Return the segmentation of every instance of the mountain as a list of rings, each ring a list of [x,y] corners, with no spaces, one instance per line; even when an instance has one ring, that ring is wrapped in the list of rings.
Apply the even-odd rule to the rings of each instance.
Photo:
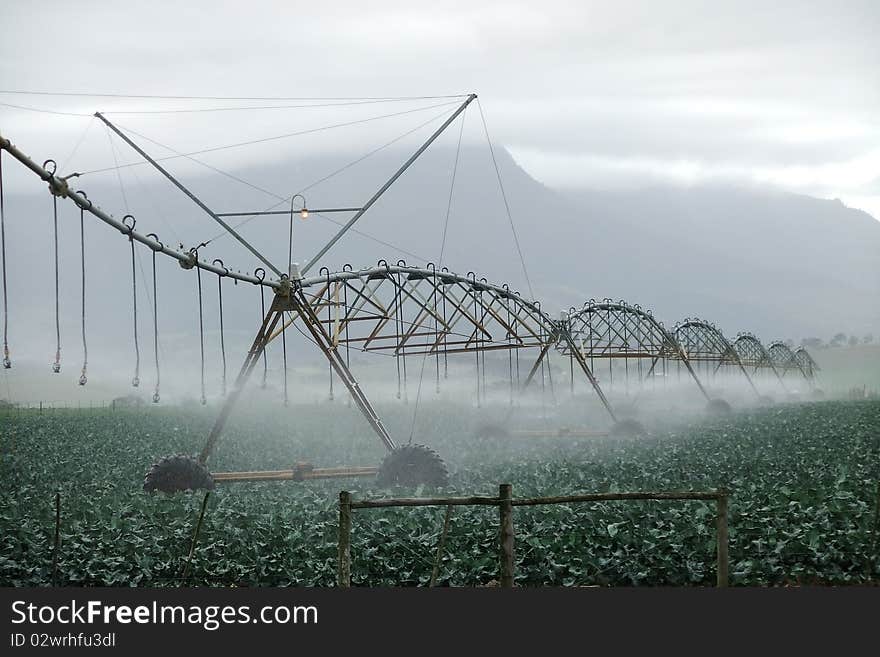
[[[530,177],[501,146],[494,150],[534,294],[553,314],[593,298],[622,298],[650,309],[669,326],[688,315],[714,320],[728,335],[749,329],[765,340],[880,331],[880,221],[840,203],[766,189],[719,186],[648,188],[625,192],[551,189]],[[530,295],[490,154],[485,146],[467,145],[460,152],[447,225],[446,218],[456,151],[442,147],[430,148],[355,226],[364,234],[350,233],[321,262],[335,271],[348,262],[357,267],[404,258],[409,264],[439,263],[445,226],[447,238],[442,264],[461,273],[471,271]],[[11,331],[19,354],[46,359],[54,352],[54,295],[51,199],[36,176],[17,177],[14,189],[7,184],[6,199]],[[74,180],[94,202],[119,217],[129,210],[143,233],[154,231],[167,243],[190,246],[222,233],[220,227],[147,166],[121,169],[122,189],[114,172]],[[131,257],[126,238],[93,219],[87,223],[88,313],[93,346],[131,351]],[[195,274],[159,259],[159,300],[162,348],[170,354],[185,344],[191,368],[198,318]],[[387,149],[305,191],[310,209],[360,206],[396,169],[409,153]],[[234,175],[284,197],[340,168],[356,155],[337,152],[234,168]],[[66,353],[79,353],[79,214],[69,202],[60,201],[62,326]],[[217,211],[243,211],[267,208],[277,201],[230,178],[170,162],[187,185]],[[237,349],[252,335],[260,311],[258,294],[251,285],[224,286],[226,326]],[[313,214],[306,221],[294,220],[294,260],[305,262],[336,230],[350,214]],[[287,257],[288,217],[259,217],[241,227],[242,234],[282,267]],[[150,253],[139,247],[136,265],[142,357],[146,367],[151,329]],[[259,263],[231,238],[220,236],[201,249],[202,259],[222,258],[227,266],[249,272]],[[203,275],[204,312],[209,332],[217,330],[217,285],[215,276]]]

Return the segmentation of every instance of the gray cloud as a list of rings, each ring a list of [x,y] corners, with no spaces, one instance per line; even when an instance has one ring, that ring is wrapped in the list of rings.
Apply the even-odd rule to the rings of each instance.
[[[850,181],[864,177],[848,175],[880,152],[880,79],[875,72],[880,59],[880,6],[875,2],[565,2],[519,3],[305,2],[189,3],[153,2],[4,2],[4,24],[13,25],[0,45],[0,73],[4,88],[113,91],[124,93],[256,96],[369,96],[480,92],[496,140],[541,158],[540,174],[548,184],[568,183],[570,157],[590,158],[597,177],[586,185],[644,168],[643,162],[696,163],[706,176],[761,170],[760,179],[813,194],[850,197],[880,213],[880,196],[871,185]],[[27,113],[0,107],[0,127],[43,151],[72,150],[84,123],[64,116],[37,122]],[[222,144],[233,132],[245,138],[268,133],[275,119],[211,115],[213,130],[196,133]],[[1,96],[0,101],[67,111],[90,111],[120,105],[107,99]],[[172,123],[152,122],[155,131],[179,144],[188,137]],[[840,168],[839,184],[814,185],[828,166]],[[156,107],[155,101],[133,101],[125,107]]]

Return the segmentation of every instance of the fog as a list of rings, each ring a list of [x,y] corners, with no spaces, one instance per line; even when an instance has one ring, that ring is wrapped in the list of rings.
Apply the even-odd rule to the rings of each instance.
[[[187,248],[208,241],[200,256],[248,273],[259,263],[92,116],[98,109],[159,159],[248,142],[258,143],[163,160],[164,164],[217,212],[276,208],[301,190],[312,207],[358,206],[376,190],[461,100],[455,94],[476,91],[481,97],[414,165],[320,264],[334,270],[402,259],[414,265],[431,261],[502,283],[539,300],[552,317],[591,298],[623,298],[651,309],[669,327],[688,315],[712,319],[729,337],[745,329],[768,341],[880,332],[880,199],[877,186],[880,91],[875,82],[877,3],[739,3],[728,8],[689,2],[662,8],[653,3],[547,3],[539,10],[527,3],[339,4],[327,8],[297,3],[176,9],[170,24],[158,3],[52,5],[4,3],[4,22],[17,27],[0,45],[0,132],[39,162],[51,157],[91,199],[116,217],[133,214],[140,232],[156,232],[167,244]],[[43,183],[4,154],[10,342],[15,368],[3,371],[3,396],[20,401],[100,402],[128,392],[136,366],[134,332],[137,327],[142,395],[154,387],[153,310],[157,309],[162,401],[172,404],[200,398],[202,365],[196,276],[166,258],[157,262],[158,303],[153,298],[151,253],[139,247],[134,258],[138,313],[135,325],[130,253],[124,237],[86,216],[86,322],[89,385],[76,386],[83,362],[78,214],[70,202],[60,200],[60,318],[62,372],[49,372],[55,349],[52,205]],[[231,385],[261,316],[258,288],[223,280],[227,385]],[[292,330],[288,342],[289,396],[300,404],[327,400],[330,375],[319,351]],[[223,397],[217,278],[202,276],[206,396],[212,405]],[[600,382],[620,406],[703,407],[687,381],[663,381],[665,393],[625,393],[599,371]],[[469,357],[461,356],[438,398],[428,358],[420,403],[476,404]],[[356,352],[351,365],[378,402],[397,402],[397,362]],[[240,231],[282,269],[286,258],[287,217],[249,221]],[[305,261],[333,235],[346,215],[316,215],[295,225],[294,260]],[[528,399],[545,413],[569,395],[565,363],[558,362],[552,391]],[[282,393],[281,346],[270,346],[266,394],[277,403]],[[479,404],[507,412],[510,384],[495,376]],[[730,376],[717,384],[720,392],[750,405],[755,395],[742,381]],[[65,54],[65,80],[32,51],[37,42]],[[410,358],[401,403],[414,405],[422,359]],[[493,142],[505,195],[496,177],[488,141]],[[832,386],[843,395],[850,377],[842,373]]]

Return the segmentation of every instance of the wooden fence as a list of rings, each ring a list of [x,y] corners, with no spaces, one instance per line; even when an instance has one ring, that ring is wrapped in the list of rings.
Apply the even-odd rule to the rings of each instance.
[[[390,507],[455,506],[494,506],[499,508],[499,580],[502,587],[514,587],[515,561],[515,534],[512,509],[517,506],[525,506],[630,500],[699,500],[716,502],[717,575],[716,583],[719,588],[728,586],[729,559],[728,552],[728,492],[724,489],[701,492],[638,492],[602,493],[513,499],[511,484],[500,484],[498,497],[394,498],[355,501],[347,490],[339,494],[339,530],[337,584],[341,587],[351,587],[351,545],[352,511],[356,509],[370,509]]]

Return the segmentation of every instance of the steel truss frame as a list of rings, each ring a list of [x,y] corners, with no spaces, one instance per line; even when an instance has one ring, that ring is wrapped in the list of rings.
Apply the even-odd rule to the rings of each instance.
[[[550,348],[562,342],[574,348],[574,342],[565,326],[546,315],[537,302],[525,300],[506,286],[493,285],[471,273],[463,276],[431,267],[421,268],[383,263],[376,267],[358,270],[347,269],[293,282],[277,293],[248,354],[233,388],[223,405],[198,460],[204,464],[216,445],[231,411],[267,345],[298,320],[303,324],[351,395],[359,409],[387,449],[392,450],[397,446],[358,383],[338,348],[353,345],[361,351],[385,352],[397,356],[436,355],[530,348],[540,350],[523,388],[527,386]],[[612,419],[616,420],[613,410],[582,355],[578,351],[575,357]]]
[[[644,378],[651,376],[659,361],[667,359],[675,359],[682,362],[701,393],[708,401],[709,397],[686,355],[677,341],[653,315],[649,310],[644,310],[637,304],[630,304],[623,300],[615,302],[608,298],[601,301],[589,300],[580,310],[570,309],[567,319],[567,328],[572,339],[571,343],[559,343],[558,350],[565,355],[572,356],[576,353],[589,360],[592,369],[595,359],[650,359],[650,366]]]
[[[465,277],[429,264],[426,268],[409,267],[402,261],[392,266],[381,260],[377,267],[354,271],[349,268],[331,274],[325,267],[317,277],[293,280],[282,272],[279,281],[235,272],[199,260],[197,251],[180,252],[134,230],[134,222],[120,222],[98,207],[64,177],[56,176],[54,161],[48,160],[40,166],[0,135],[0,146],[48,183],[51,194],[68,199],[130,239],[177,260],[185,270],[196,267],[217,274],[272,289],[275,295],[197,460],[204,464],[212,453],[231,412],[267,345],[299,318],[387,450],[397,447],[337,348],[341,346],[402,356],[433,355],[537,348],[540,352],[522,388],[527,387],[550,348],[561,341],[575,346],[565,326],[546,315],[537,301],[527,301],[507,286],[494,285],[470,272]],[[117,133],[214,219],[218,216],[161,167],[123,133]],[[615,414],[580,352],[576,360],[614,422]],[[379,192],[383,192],[439,134],[439,129]],[[454,114],[458,115],[475,96],[470,96]],[[341,237],[341,231],[321,253]],[[116,128],[102,116],[98,116],[112,129]],[[364,213],[360,210],[347,226]]]
[[[184,269],[200,268],[212,273],[272,289],[275,295],[245,358],[234,385],[221,408],[199,458],[203,464],[212,453],[230,413],[267,346],[298,319],[315,342],[386,449],[397,447],[340,353],[340,348],[388,354],[397,357],[419,355],[439,358],[454,354],[535,349],[539,352],[520,390],[526,390],[553,347],[576,362],[614,422],[617,417],[592,371],[593,359],[650,359],[649,376],[662,358],[681,361],[705,398],[710,398],[691,364],[700,361],[738,366],[757,395],[758,393],[744,366],[771,367],[781,381],[786,370],[798,368],[808,380],[818,368],[805,349],[794,353],[782,343],[773,343],[767,351],[752,335],[739,335],[733,346],[713,324],[689,317],[671,332],[640,306],[609,299],[591,301],[555,321],[543,311],[539,302],[525,299],[505,285],[494,285],[470,272],[464,276],[428,265],[422,268],[380,261],[377,266],[353,271],[348,265],[336,273],[323,268],[318,276],[293,280],[255,253],[280,278],[274,281],[200,261],[196,250],[178,251],[136,231],[134,222],[119,221],[98,207],[64,177],[57,176],[54,160],[37,164],[0,135],[0,146],[46,182],[52,195],[67,199],[130,239],[177,260]],[[472,101],[473,94],[452,115],[304,268],[308,270]],[[211,210],[102,115],[96,115],[253,253],[253,249]]]
[[[753,373],[757,373],[761,369],[769,369],[773,372],[783,389],[786,390],[784,382],[775,364],[771,355],[761,342],[754,334],[747,332],[740,332],[732,343],[734,349],[743,365],[753,368]]]
[[[781,377],[790,371],[799,371],[806,380],[811,379],[803,365],[803,361],[797,357],[796,353],[792,351],[790,347],[780,340],[771,343],[768,348],[768,352],[775,367],[781,372]]]
[[[795,358],[799,364],[806,378],[811,380],[815,379],[816,373],[821,370],[818,365],[806,349],[806,348],[802,346],[794,351]]]
[[[717,373],[721,366],[727,364],[736,366],[742,373],[755,395],[760,399],[761,395],[747,371],[736,350],[719,329],[710,322],[695,318],[687,318],[675,325],[673,332],[676,341],[679,345],[682,353],[692,362],[704,362],[708,365],[715,364],[713,373]]]

